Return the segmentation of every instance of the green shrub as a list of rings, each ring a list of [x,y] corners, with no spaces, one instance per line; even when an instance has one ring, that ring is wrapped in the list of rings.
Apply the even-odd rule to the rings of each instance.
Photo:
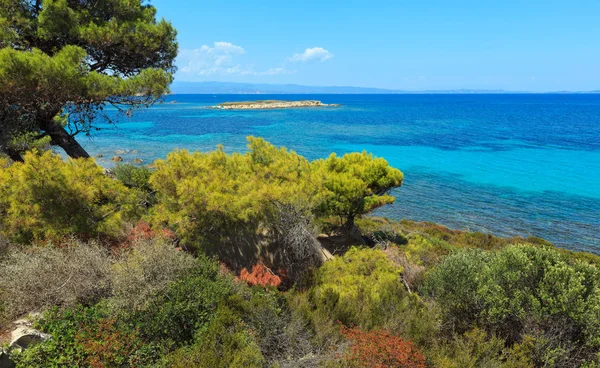
[[[144,167],[140,167],[130,164],[119,164],[113,169],[113,173],[117,179],[127,186],[131,188],[135,188],[147,191],[151,190],[149,182],[151,176],[151,172],[148,168]]]
[[[506,368],[533,368],[534,366],[531,356],[531,351],[527,341],[520,344],[513,349],[506,349],[504,340],[495,336],[488,336],[486,332],[478,329],[473,329],[462,335],[455,336],[448,341],[443,341],[434,348],[429,350],[429,359],[433,366],[447,368],[476,368],[483,367]]]
[[[7,168],[0,168],[0,230],[8,237],[16,242],[25,243],[35,240],[54,239],[73,234],[83,237],[95,237],[101,235],[115,236],[120,235],[126,222],[140,215],[138,205],[140,197],[138,192],[127,188],[120,182],[104,175],[103,169],[90,159],[70,159],[65,162],[56,154],[49,151],[43,153],[29,152],[25,154],[23,163],[15,163]]]
[[[497,251],[487,252],[476,250],[463,251],[448,257],[430,273],[423,290],[440,304],[444,324],[448,331],[464,332],[476,326],[507,340],[509,345],[521,340],[523,335],[532,333],[544,352],[540,356],[557,349],[563,352],[558,359],[566,360],[559,364],[580,364],[582,359],[589,359],[600,347],[600,274],[595,266],[580,262],[571,262],[557,250],[526,245],[507,247]],[[547,358],[541,358],[548,364]]]
[[[166,289],[146,301],[143,308],[136,310],[129,316],[124,318],[130,321],[139,327],[141,336],[149,341],[154,341],[166,346],[178,346],[193,340],[194,334],[208,323],[222,300],[231,295],[233,291],[231,278],[220,275],[218,263],[200,254],[192,268],[186,270],[183,276],[168,285]]]
[[[395,312],[396,305],[405,297],[404,287],[399,280],[402,269],[394,266],[381,250],[362,249],[353,247],[345,254],[326,263],[319,269],[314,286],[311,290],[311,299],[316,308],[330,314],[332,322],[338,320],[347,325],[353,324],[368,328],[381,324],[389,316]]]
[[[108,317],[104,311],[96,307],[84,307],[80,306],[62,311],[55,309],[48,311],[41,320],[37,322],[35,327],[46,333],[50,334],[51,338],[41,343],[32,346],[21,352],[13,351],[12,357],[19,368],[58,367],[139,367],[154,361],[158,358],[159,350],[151,345],[147,345],[141,339],[136,329]]]
[[[14,250],[0,265],[0,294],[3,294],[0,303],[4,305],[4,318],[14,318],[29,312],[39,311],[52,306],[60,306],[64,307],[73,306],[79,303],[89,305],[93,304],[102,298],[110,295],[110,269],[111,261],[106,250],[95,243],[85,243],[72,239],[60,248],[49,245],[45,247],[35,247],[26,249]]]
[[[149,182],[157,192],[159,202],[153,209],[150,218],[153,223],[172,228],[179,236],[184,246],[194,248],[201,247],[207,251],[219,251],[219,246],[225,243],[232,247],[250,243],[249,251],[257,252],[254,246],[258,233],[269,227],[274,202],[289,204],[300,203],[310,203],[319,187],[307,177],[311,175],[308,161],[294,152],[281,148],[277,148],[258,138],[249,138],[249,152],[243,155],[238,153],[227,155],[221,146],[215,151],[207,153],[179,151],[169,154],[166,160],[155,161],[156,169]],[[231,252],[228,258],[234,259],[236,252]]]
[[[216,312],[215,316],[207,326],[200,333],[197,342],[191,346],[182,348],[174,352],[167,358],[168,366],[174,368],[186,368],[190,367],[207,368],[256,368],[263,367],[264,361],[257,343],[253,335],[247,328],[237,313],[222,305]]]

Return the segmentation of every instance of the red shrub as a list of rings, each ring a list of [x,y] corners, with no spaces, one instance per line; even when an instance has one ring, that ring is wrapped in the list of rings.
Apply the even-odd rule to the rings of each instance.
[[[168,229],[164,229],[156,230],[151,227],[148,223],[140,219],[136,224],[130,231],[125,241],[121,246],[124,247],[129,247],[137,240],[149,240],[157,237],[161,237],[165,239],[175,240],[176,234],[172,231]]]
[[[359,367],[370,368],[425,368],[425,359],[421,352],[416,348],[412,342],[406,340],[382,330],[377,330],[366,332],[358,328],[349,328],[342,325],[341,332],[346,338],[352,341],[351,348],[343,358]]]
[[[141,341],[137,332],[123,329],[118,327],[114,319],[102,319],[97,324],[89,325],[84,325],[75,338],[76,342],[82,349],[85,354],[85,365],[92,368],[118,367],[135,366],[135,362],[130,362],[130,357],[141,345]]]
[[[248,272],[248,271],[245,267],[240,273],[239,279],[245,281],[250,285],[272,286],[277,287],[281,286],[282,281],[280,277],[276,275],[267,267],[261,263],[256,263],[252,268],[252,272]]]

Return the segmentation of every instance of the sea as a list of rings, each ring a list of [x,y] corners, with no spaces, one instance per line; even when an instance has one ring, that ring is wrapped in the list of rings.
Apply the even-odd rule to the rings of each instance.
[[[246,136],[260,136],[278,146],[285,146],[312,160],[325,157],[334,152],[338,154],[364,150],[387,160],[389,164],[403,171],[406,179],[401,187],[393,190],[396,202],[376,210],[375,214],[389,218],[436,222],[454,229],[486,232],[501,236],[538,236],[564,248],[600,253],[600,94],[398,94],[394,95],[171,95],[162,103],[135,111],[132,117],[119,116],[115,109],[107,113],[118,122],[98,121],[99,130],[79,140],[92,156],[103,155],[97,162],[106,167],[114,165],[110,158],[118,154],[128,163],[137,158],[148,164],[176,149],[210,151],[220,144],[229,152],[246,150]],[[222,102],[253,100],[257,99],[314,100],[342,105],[335,107],[248,111],[217,110],[206,108]]]

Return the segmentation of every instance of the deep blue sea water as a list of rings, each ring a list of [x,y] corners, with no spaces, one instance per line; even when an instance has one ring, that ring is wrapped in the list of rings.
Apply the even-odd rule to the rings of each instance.
[[[124,119],[116,126],[106,124],[89,140],[83,139],[84,146],[92,154],[103,153],[102,165],[111,166],[110,159],[118,149],[130,152],[122,155],[126,162],[139,157],[146,162],[165,157],[172,149],[210,150],[223,143],[227,151],[244,151],[247,135],[261,136],[273,143],[291,148],[311,159],[324,157],[333,152],[342,153],[366,150],[386,159],[405,174],[405,184],[393,192],[397,199],[396,203],[378,210],[377,214],[396,219],[405,218],[437,222],[453,228],[483,231],[505,236],[540,236],[566,248],[600,252],[600,95],[520,95],[259,95],[175,95],[168,98],[166,103],[136,112],[132,118]],[[220,111],[205,108],[220,102],[257,99],[317,99],[327,103],[341,103],[339,108],[309,108],[261,111]]]

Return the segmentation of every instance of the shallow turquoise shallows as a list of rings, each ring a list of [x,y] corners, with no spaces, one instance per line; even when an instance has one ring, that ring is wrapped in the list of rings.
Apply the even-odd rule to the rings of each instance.
[[[130,163],[137,157],[148,163],[177,148],[204,151],[214,149],[217,144],[224,144],[227,151],[244,150],[247,135],[261,136],[277,145],[286,146],[311,159],[327,156],[331,152],[340,153],[366,150],[386,159],[405,173],[405,184],[394,192],[396,203],[378,210],[377,214],[396,219],[405,218],[437,222],[453,228],[483,231],[506,236],[540,236],[568,248],[600,252],[600,95],[308,95],[258,96],[236,95],[171,95],[165,103],[135,113],[133,118],[122,118],[118,125],[101,124],[102,130],[82,142],[91,154],[104,154],[98,163],[109,167],[116,152]],[[219,111],[205,108],[220,102],[249,100],[249,99],[317,99],[327,103],[341,103],[338,108],[308,108],[262,111]]]

